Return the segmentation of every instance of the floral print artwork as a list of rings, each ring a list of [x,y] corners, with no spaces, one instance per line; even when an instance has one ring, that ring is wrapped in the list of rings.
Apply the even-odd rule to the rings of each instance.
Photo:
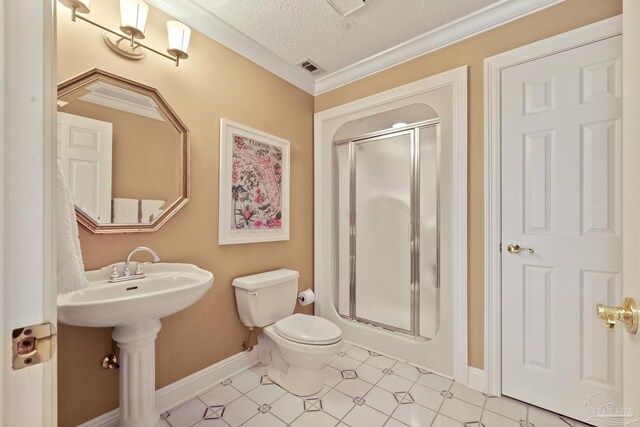
[[[282,148],[233,133],[232,168],[232,215],[231,230],[264,229],[279,229],[283,226],[281,222],[282,196],[282,167],[283,153]]]

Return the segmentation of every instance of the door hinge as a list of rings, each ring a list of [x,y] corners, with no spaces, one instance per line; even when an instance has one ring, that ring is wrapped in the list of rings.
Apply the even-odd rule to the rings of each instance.
[[[17,370],[49,361],[55,355],[57,336],[55,326],[49,322],[43,324],[35,325],[14,329],[12,333],[12,345],[13,353],[12,366],[13,370]]]
[[[502,242],[500,242],[499,247],[499,251],[502,252]]]

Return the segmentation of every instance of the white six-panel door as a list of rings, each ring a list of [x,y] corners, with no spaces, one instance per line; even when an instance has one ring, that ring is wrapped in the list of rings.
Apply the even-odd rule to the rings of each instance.
[[[67,181],[75,204],[91,218],[95,220],[100,224],[108,224],[112,222],[111,213],[112,187],[112,123],[66,113],[58,112],[58,155],[63,173]]]
[[[620,333],[608,333],[594,314],[596,304],[618,305],[622,300],[622,202],[621,198],[622,124],[621,35],[505,69],[502,75],[502,377],[502,394],[582,420],[587,420],[593,415],[586,400],[598,393],[617,402],[622,402],[622,337]],[[534,249],[511,255],[506,249],[510,243]]]

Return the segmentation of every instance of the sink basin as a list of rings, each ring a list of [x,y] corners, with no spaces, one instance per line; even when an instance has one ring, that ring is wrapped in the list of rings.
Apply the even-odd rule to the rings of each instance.
[[[60,322],[70,325],[90,327],[114,327],[112,337],[118,343],[121,363],[119,375],[120,416],[117,426],[122,427],[161,427],[160,414],[155,405],[155,340],[161,328],[160,319],[184,309],[195,303],[211,288],[214,279],[212,273],[190,264],[168,263],[144,264],[144,278],[112,283],[108,283],[111,273],[110,269],[85,272],[90,284],[87,288],[58,296],[58,318]],[[124,263],[120,263],[117,269],[122,272]]]
[[[58,318],[61,323],[77,326],[94,327],[113,327],[134,324],[150,320],[162,318],[187,308],[196,302],[211,288],[213,281],[213,274],[190,264],[168,263],[144,264],[145,278],[109,284],[110,269],[86,272],[90,284],[87,288],[58,296]],[[118,266],[122,272],[122,262]]]

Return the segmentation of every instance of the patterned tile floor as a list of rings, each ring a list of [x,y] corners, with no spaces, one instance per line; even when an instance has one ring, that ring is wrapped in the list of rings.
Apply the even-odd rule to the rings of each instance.
[[[314,396],[303,398],[292,395],[270,381],[262,367],[253,367],[223,381],[208,391],[162,415],[165,424],[174,427],[198,426],[233,427],[278,427],[282,426],[305,427],[407,427],[583,427],[583,424],[505,397],[488,397],[445,378],[402,362],[350,344],[345,344],[338,356],[323,368],[325,387]]]

